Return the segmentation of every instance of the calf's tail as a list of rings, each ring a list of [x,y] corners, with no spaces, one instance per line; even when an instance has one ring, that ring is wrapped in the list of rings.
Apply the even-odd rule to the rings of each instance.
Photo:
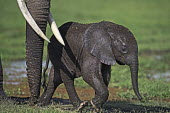
[[[49,55],[47,50],[47,55],[45,67],[43,70],[43,74],[42,75],[43,77],[42,86],[45,91],[47,87],[46,80],[46,74],[45,74],[48,68],[49,62]]]

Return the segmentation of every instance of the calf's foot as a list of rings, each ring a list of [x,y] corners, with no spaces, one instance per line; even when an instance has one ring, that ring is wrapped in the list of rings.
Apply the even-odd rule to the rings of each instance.
[[[88,101],[85,101],[81,102],[77,109],[79,111],[80,111],[87,106],[88,106],[89,101],[88,103]]]
[[[92,99],[90,102],[95,111],[96,113],[97,111],[97,113],[101,111],[101,105],[95,105],[92,101]]]

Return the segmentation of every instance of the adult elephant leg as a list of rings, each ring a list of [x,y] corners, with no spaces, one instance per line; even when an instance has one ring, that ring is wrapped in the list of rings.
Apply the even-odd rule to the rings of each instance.
[[[108,87],[111,75],[111,66],[110,65],[102,64],[102,66],[101,71],[104,82],[107,87]]]
[[[30,89],[31,95],[30,101],[30,105],[34,105],[37,101],[38,98],[40,94],[41,75],[42,69],[42,62],[43,50],[44,40],[36,34],[29,24],[27,22],[26,24],[26,57],[27,71],[28,81]],[[27,0],[27,7],[35,21],[43,32],[45,33],[46,31],[47,21],[49,13],[50,7],[50,0]]]
[[[7,96],[4,91],[3,88],[3,70],[1,60],[1,56],[0,58],[0,98],[4,98],[7,97]]]
[[[44,106],[49,104],[52,97],[54,93],[56,88],[62,83],[63,83],[60,75],[59,74],[59,68],[55,69],[54,68],[53,66],[52,66],[50,71],[48,84],[46,90],[45,90],[40,98],[40,103],[39,104],[40,106]]]
[[[103,104],[107,101],[109,94],[107,87],[104,82],[101,71],[101,62],[96,59],[92,56],[93,57],[89,58],[83,67],[83,74],[82,76],[84,81],[90,85],[95,91],[95,96],[92,100],[91,103],[93,107],[94,107],[97,112],[99,112],[102,107]],[[88,62],[89,61],[91,62]]]

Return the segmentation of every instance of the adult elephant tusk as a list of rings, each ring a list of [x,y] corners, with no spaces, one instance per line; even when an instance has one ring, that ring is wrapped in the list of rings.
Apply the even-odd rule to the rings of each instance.
[[[51,42],[49,40],[41,30],[38,26],[34,19],[33,18],[28,10],[24,0],[17,0],[19,7],[22,13],[26,20],[36,33],[45,40],[49,42]]]
[[[54,20],[51,13],[49,13],[48,21],[51,27],[51,29],[57,40],[63,45],[65,45],[65,44],[59,31],[55,21]]]

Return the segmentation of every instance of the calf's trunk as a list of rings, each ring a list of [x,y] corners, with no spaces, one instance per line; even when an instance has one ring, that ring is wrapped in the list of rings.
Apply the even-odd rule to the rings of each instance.
[[[139,100],[142,100],[142,97],[139,92],[138,83],[138,61],[133,62],[130,66],[131,76],[133,89],[135,93]]]

